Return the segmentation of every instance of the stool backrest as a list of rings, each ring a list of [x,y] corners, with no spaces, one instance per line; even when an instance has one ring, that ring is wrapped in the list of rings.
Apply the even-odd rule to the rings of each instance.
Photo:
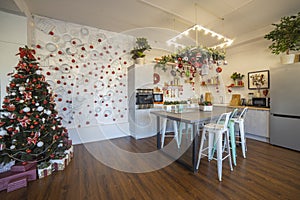
[[[233,112],[227,112],[229,113],[224,113],[220,115],[219,119],[217,120],[217,124],[221,124],[224,125],[224,128],[228,126],[228,124],[230,117],[232,113]]]
[[[237,113],[239,109],[237,108],[235,108],[232,112],[230,116],[230,119],[235,117],[235,116]]]
[[[248,110],[248,107],[245,107],[242,111],[240,115],[238,117],[239,121],[241,119],[244,119]]]

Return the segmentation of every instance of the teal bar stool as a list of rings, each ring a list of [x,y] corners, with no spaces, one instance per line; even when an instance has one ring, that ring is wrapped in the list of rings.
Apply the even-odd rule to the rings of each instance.
[[[238,111],[238,108],[235,108],[232,112],[229,119],[228,124],[228,128],[231,146],[231,154],[233,161],[234,166],[236,166],[236,147],[235,134],[235,130],[234,128],[235,124],[235,120],[234,120]],[[216,147],[214,144],[211,155],[214,155]],[[223,144],[223,152],[224,150],[225,144],[224,146]]]
[[[231,119],[230,118],[228,126],[230,135],[231,149],[232,153],[232,157],[234,166],[236,166],[236,148],[235,135],[235,131],[234,129],[235,121]]]

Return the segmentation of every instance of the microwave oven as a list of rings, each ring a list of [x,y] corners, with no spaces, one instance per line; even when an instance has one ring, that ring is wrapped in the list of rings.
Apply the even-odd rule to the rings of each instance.
[[[253,97],[255,98],[252,98],[252,104],[253,106],[262,107],[270,107],[270,98],[257,97]]]
[[[151,89],[137,89],[136,92],[136,104],[138,107],[138,109],[145,109],[152,108],[153,106],[154,101],[153,100],[153,90]]]
[[[164,97],[163,93],[153,93],[153,98],[154,104],[163,104],[164,100],[163,95]]]

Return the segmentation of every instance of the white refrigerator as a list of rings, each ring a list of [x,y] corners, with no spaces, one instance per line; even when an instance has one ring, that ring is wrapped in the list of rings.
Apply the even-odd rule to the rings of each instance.
[[[270,142],[271,144],[295,150],[300,151],[300,63],[292,64],[277,66],[270,69]]]

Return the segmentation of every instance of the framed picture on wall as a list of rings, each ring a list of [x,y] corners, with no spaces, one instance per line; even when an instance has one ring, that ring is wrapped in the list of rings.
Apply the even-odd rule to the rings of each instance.
[[[264,70],[260,71],[248,72],[248,89],[252,90],[257,89],[269,89],[269,84],[270,86],[269,79],[269,70]]]

